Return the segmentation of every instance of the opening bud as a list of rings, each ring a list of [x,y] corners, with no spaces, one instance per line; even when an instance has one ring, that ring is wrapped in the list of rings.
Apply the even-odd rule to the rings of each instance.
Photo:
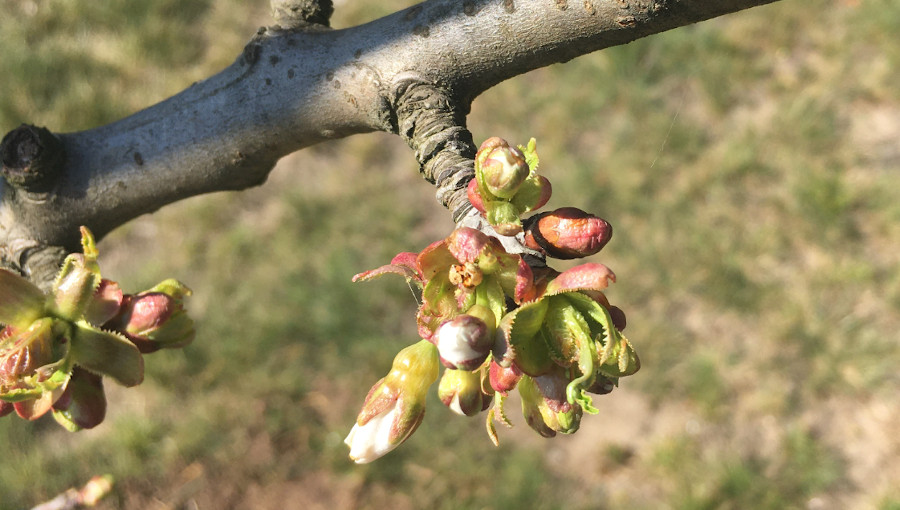
[[[438,349],[441,361],[447,368],[467,370],[475,370],[484,362],[490,352],[494,342],[484,321],[471,315],[461,315],[442,324],[437,331],[433,338]]]
[[[427,389],[436,380],[439,369],[435,347],[427,341],[423,340],[400,351],[394,360],[391,372],[372,387],[367,396],[355,424],[344,442],[350,449],[350,458],[360,464],[370,462],[388,453],[408,438],[416,429],[424,417]]]
[[[517,148],[509,146],[507,141],[497,138],[491,138],[484,143],[476,156],[476,162],[479,166],[484,185],[490,193],[499,198],[508,199],[514,196],[530,173],[529,167],[522,152]]]

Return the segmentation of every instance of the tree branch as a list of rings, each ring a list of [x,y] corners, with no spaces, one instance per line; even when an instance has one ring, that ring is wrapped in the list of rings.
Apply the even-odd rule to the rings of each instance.
[[[109,125],[74,133],[56,134],[66,159],[56,164],[58,174],[31,176],[39,185],[10,178],[0,184],[0,263],[26,273],[39,283],[49,280],[56,271],[57,255],[77,248],[79,225],[88,225],[98,237],[135,217],[187,197],[220,190],[237,190],[261,184],[279,157],[326,140],[375,131],[401,133],[415,150],[425,177],[438,186],[439,200],[452,209],[457,220],[466,210],[460,190],[470,175],[474,146],[464,121],[472,100],[482,92],[507,79],[543,66],[681,26],[776,0],[452,0],[430,0],[368,24],[341,30],[326,29],[327,16],[260,30],[230,67],[168,99]],[[290,4],[316,3],[277,0],[272,7],[287,6],[280,19],[290,19]]]

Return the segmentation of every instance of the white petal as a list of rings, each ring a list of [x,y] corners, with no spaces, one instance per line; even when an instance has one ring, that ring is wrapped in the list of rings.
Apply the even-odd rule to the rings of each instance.
[[[456,393],[450,403],[448,407],[454,412],[462,416],[466,416],[466,415],[461,408],[459,401],[459,393]]]
[[[344,442],[350,447],[349,457],[358,464],[370,463],[394,449],[399,443],[391,444],[390,435],[393,422],[399,410],[399,406],[395,403],[388,411],[374,417],[363,426],[354,425]]]
[[[437,334],[437,345],[440,357],[452,364],[457,366],[466,364],[469,361],[485,357],[485,353],[474,350],[465,339],[469,333],[466,329],[466,326],[458,326],[452,322],[447,322],[440,327]]]

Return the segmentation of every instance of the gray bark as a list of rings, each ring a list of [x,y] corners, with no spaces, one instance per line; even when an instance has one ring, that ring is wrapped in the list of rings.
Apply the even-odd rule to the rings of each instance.
[[[221,190],[238,190],[261,184],[279,157],[320,142],[365,132],[386,131],[402,135],[415,151],[425,178],[438,186],[438,199],[460,219],[466,211],[463,188],[469,177],[475,148],[464,121],[472,100],[482,92],[507,79],[547,65],[663,31],[777,0],[430,0],[368,24],[336,31],[304,20],[259,30],[230,67],[166,100],[116,122],[85,131],[54,135],[61,143],[4,144],[4,182],[0,182],[0,263],[23,272],[39,284],[48,282],[63,254],[78,247],[78,225],[88,225],[98,238],[135,217],[186,197]],[[32,160],[51,163],[28,167]]]

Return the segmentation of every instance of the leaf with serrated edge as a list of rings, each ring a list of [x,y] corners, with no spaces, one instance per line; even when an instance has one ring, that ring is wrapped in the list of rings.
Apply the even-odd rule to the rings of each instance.
[[[611,324],[609,321],[611,318],[605,311],[604,307],[589,296],[579,292],[570,292],[558,295],[564,298],[587,319],[590,327],[591,338],[598,339],[603,345],[608,341]]]
[[[524,305],[505,316],[501,323],[503,334],[508,343],[511,354],[512,360],[521,371],[529,375],[542,375],[551,369],[554,364],[551,358],[546,342],[538,334],[544,319],[547,308],[547,303],[544,299]]]
[[[588,296],[577,292],[563,294],[565,298],[584,314],[588,316],[593,322],[601,326],[603,330],[601,334],[593,332],[595,338],[599,343],[598,347],[599,363],[598,371],[610,377],[617,377],[630,375],[636,372],[640,367],[639,359],[633,348],[623,334],[613,326],[612,319],[607,309]]]
[[[497,447],[499,447],[499,438],[495,427],[493,422],[495,411],[492,407],[488,412],[486,416],[486,429],[489,437],[492,443]]]
[[[143,359],[136,346],[120,335],[98,329],[83,321],[79,321],[75,325],[70,354],[72,361],[78,365],[92,372],[110,377],[126,386],[134,386],[141,383],[143,379]]]
[[[536,148],[536,138],[531,138],[526,146],[519,145],[518,148],[522,153],[532,173],[537,171],[539,164],[539,160]]]

